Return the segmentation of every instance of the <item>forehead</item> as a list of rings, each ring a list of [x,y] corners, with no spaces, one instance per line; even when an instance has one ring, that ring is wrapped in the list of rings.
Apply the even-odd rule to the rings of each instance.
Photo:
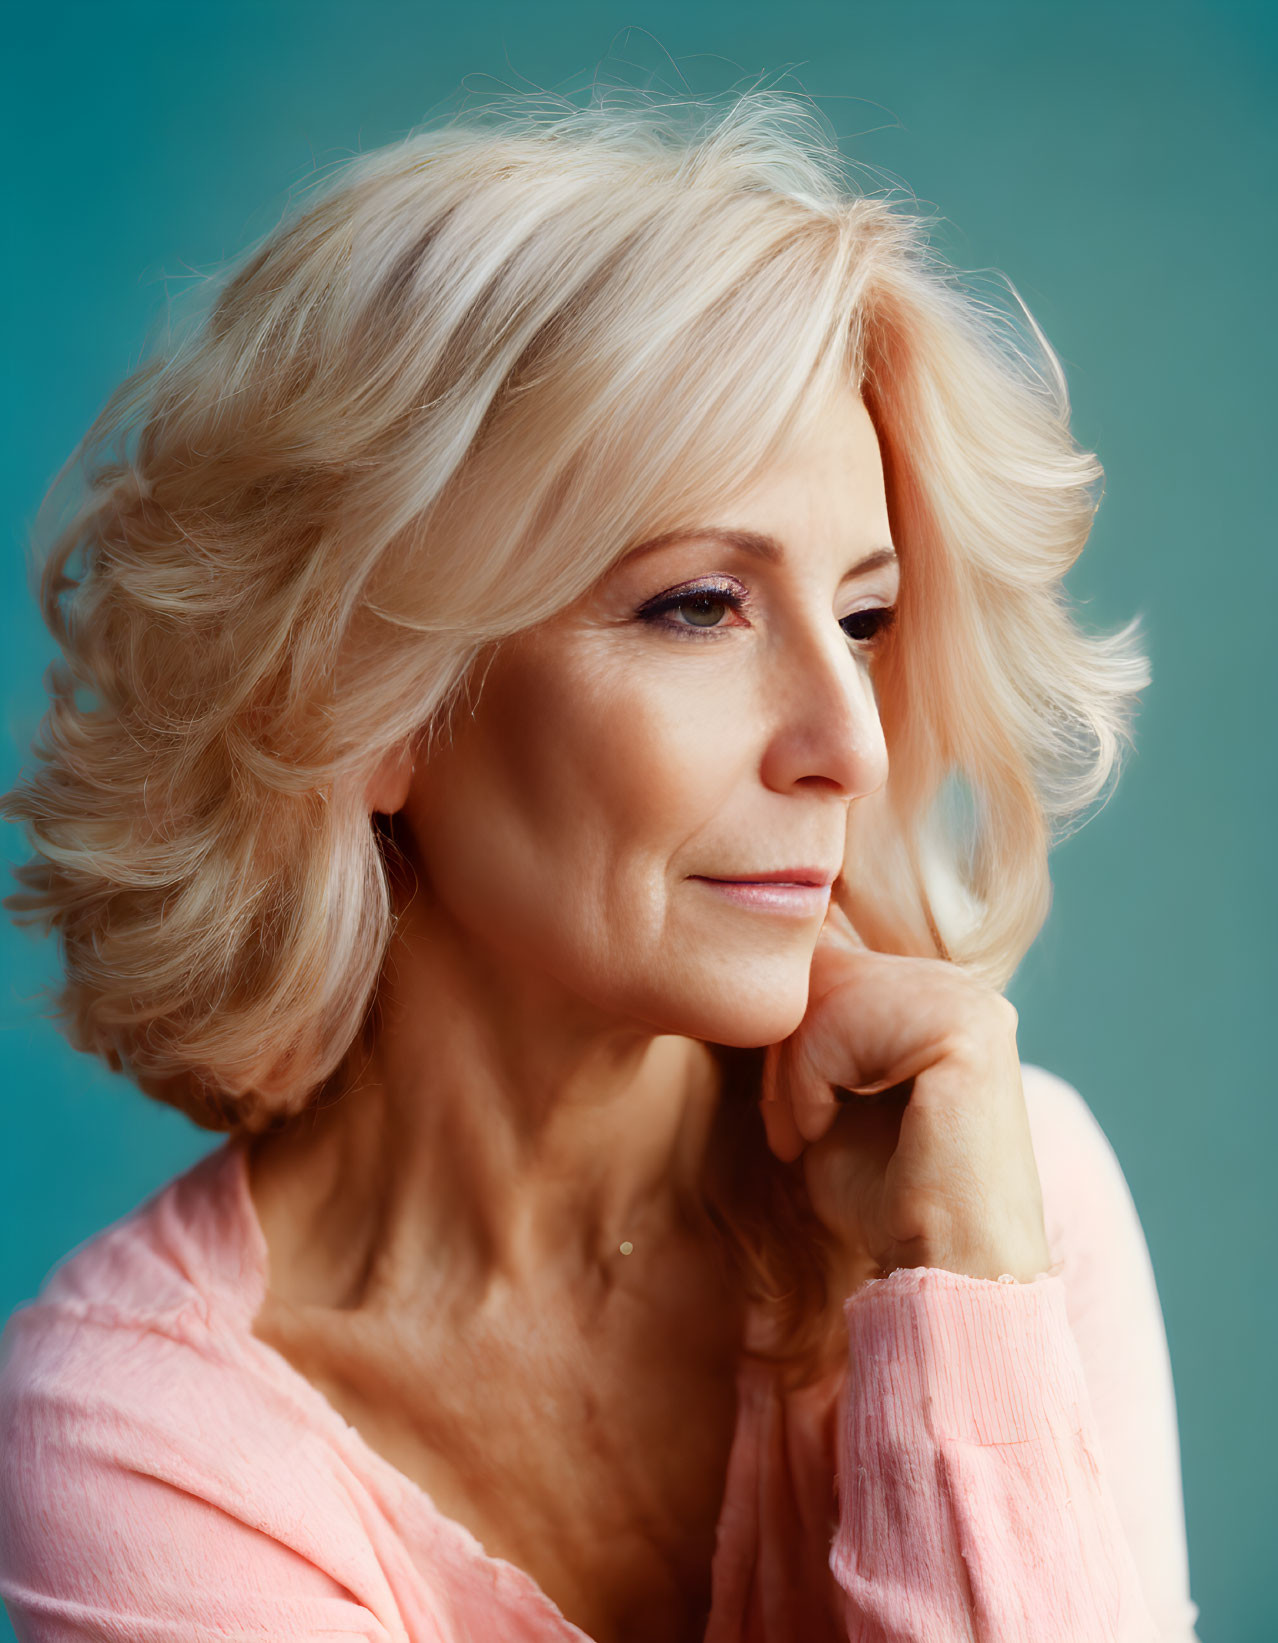
[[[870,506],[882,496],[883,468],[876,428],[863,400],[850,388],[841,388],[803,415],[791,438],[768,465],[760,470],[738,494],[741,502],[760,499],[777,490],[804,488],[842,500],[855,499]]]
[[[629,550],[620,563],[626,564],[645,555],[681,541],[695,539],[715,542],[737,550],[761,562],[782,566],[793,556],[793,549],[788,549],[784,540],[772,534],[737,526],[710,525],[668,531],[648,539]],[[897,554],[894,546],[889,542],[870,550],[854,567],[856,573],[861,574],[897,563]]]
[[[737,489],[722,494],[702,517],[646,536],[621,556],[621,565],[658,549],[692,539],[711,541],[742,552],[762,563],[785,565],[789,559],[806,557],[805,548],[824,546],[858,556],[858,572],[876,569],[895,560],[877,433],[869,414],[859,397],[848,388],[821,405],[780,454]]]

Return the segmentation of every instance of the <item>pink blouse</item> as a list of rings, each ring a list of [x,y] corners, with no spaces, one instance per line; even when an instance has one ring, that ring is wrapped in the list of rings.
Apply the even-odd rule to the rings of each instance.
[[[990,1281],[930,1268],[900,1270],[859,1290],[846,1304],[848,1367],[836,1384],[787,1395],[754,1360],[741,1360],[738,1415],[717,1535],[709,1643],[1194,1643],[1173,1386],[1162,1316],[1145,1239],[1118,1159],[1081,1095],[1057,1076],[1026,1065],[1024,1081],[1054,1266],[1029,1284]],[[423,1643],[566,1643],[586,1639],[523,1570],[495,1556],[368,1444],[311,1383],[249,1329],[267,1287],[267,1250],[249,1193],[243,1146],[230,1139],[61,1261],[0,1337],[0,1592],[21,1643],[195,1643],[351,1639]]]

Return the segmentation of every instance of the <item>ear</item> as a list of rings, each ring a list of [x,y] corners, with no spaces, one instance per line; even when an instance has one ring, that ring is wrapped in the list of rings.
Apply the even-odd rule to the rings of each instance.
[[[411,738],[388,752],[369,778],[365,790],[365,802],[370,813],[392,814],[402,808],[407,798],[415,768],[415,746]]]

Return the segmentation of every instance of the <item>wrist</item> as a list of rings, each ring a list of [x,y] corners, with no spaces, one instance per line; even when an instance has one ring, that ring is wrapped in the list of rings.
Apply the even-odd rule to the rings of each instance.
[[[1031,1283],[1042,1273],[1050,1272],[1053,1265],[1051,1252],[1044,1236],[1013,1241],[1007,1240],[962,1246],[941,1245],[925,1242],[903,1253],[883,1269],[930,1267],[990,1281],[1010,1279],[1019,1283]]]

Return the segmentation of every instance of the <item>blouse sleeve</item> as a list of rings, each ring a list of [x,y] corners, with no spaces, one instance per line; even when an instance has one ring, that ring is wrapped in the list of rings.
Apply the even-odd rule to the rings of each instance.
[[[39,1307],[9,1322],[0,1389],[0,1593],[19,1643],[223,1643],[229,1638],[264,1643],[322,1638],[328,1643],[404,1643],[405,1633],[388,1628],[340,1577],[307,1554],[316,1544],[305,1501],[290,1514],[224,1488],[218,1474],[237,1470],[237,1433],[227,1431],[223,1468],[207,1464],[198,1435],[217,1426],[231,1401],[225,1387],[193,1385],[184,1435],[146,1417],[147,1403],[162,1411],[169,1402],[163,1369],[172,1343],[142,1339],[131,1353],[120,1331],[41,1325]],[[129,1398],[113,1395],[127,1374],[134,1384]],[[310,1502],[311,1517],[324,1518],[320,1505]]]
[[[1190,1601],[1174,1398],[1166,1336],[1146,1242],[1121,1168],[1096,1119],[1073,1087],[1038,1068],[1025,1067],[1025,1086],[1054,1264],[1028,1284],[979,1279],[934,1268],[902,1269],[865,1285],[845,1304],[851,1368],[839,1435],[838,1522],[828,1562],[843,1595],[847,1637],[857,1643],[961,1643],[1196,1643],[1197,1607]]]

